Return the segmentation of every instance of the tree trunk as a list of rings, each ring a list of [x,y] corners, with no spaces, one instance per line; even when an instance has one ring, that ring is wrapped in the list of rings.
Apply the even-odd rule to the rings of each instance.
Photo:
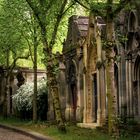
[[[107,44],[106,53],[107,63],[106,67],[107,81],[107,89],[108,105],[108,126],[109,134],[115,136],[119,135],[118,134],[118,131],[116,122],[117,116],[117,99],[115,87],[115,83],[113,82],[115,82],[114,73],[114,55],[115,57],[114,51],[114,47],[113,49],[115,41],[114,24],[113,19],[108,19],[106,23],[107,27],[106,32],[107,30]]]
[[[10,112],[10,106],[9,105],[10,101],[10,97],[9,93],[10,95],[9,90],[9,56],[10,54],[8,49],[7,48],[6,57],[6,65],[7,69],[6,74],[6,82],[5,91],[4,95],[5,93],[4,98],[3,109],[3,113],[4,117],[7,117],[8,114],[9,116]]]
[[[34,89],[33,102],[33,121],[36,122],[37,120],[37,46],[34,46]]]
[[[44,48],[44,52],[45,58],[44,62],[46,66],[47,71],[47,75],[48,87],[50,92],[52,95],[54,106],[56,120],[58,123],[58,128],[63,131],[65,131],[65,126],[63,122],[61,109],[60,108],[60,103],[59,99],[58,88],[56,76],[57,75],[55,69],[56,71],[56,66],[58,69],[58,66],[54,62],[58,60],[54,57],[53,58],[52,49],[55,43],[57,31],[63,15],[65,13],[65,9],[67,2],[67,0],[64,0],[61,6],[56,18],[56,22],[54,26],[54,31],[53,31],[50,43],[48,43],[47,34],[46,30],[47,22],[45,21],[47,17],[46,18],[47,14],[46,11],[49,9],[46,9],[46,4],[45,6],[43,2],[37,3],[43,8],[38,7],[38,5],[35,5],[34,1],[28,0],[26,0],[29,5],[33,11],[38,21],[38,23],[41,29],[41,33],[42,41]],[[46,10],[41,10],[44,9]],[[50,8],[49,6],[48,8]]]
[[[34,88],[33,103],[33,121],[36,122],[37,122],[37,47],[38,45],[36,31],[36,27],[34,27],[34,63],[33,61],[34,65]]]
[[[56,68],[58,68],[58,61],[55,57],[56,60],[52,59],[50,59],[49,63],[48,61],[47,70],[47,75],[48,85],[50,93],[52,96],[54,107],[55,117],[58,125],[58,129],[61,131],[65,132],[66,131],[64,123],[62,117],[62,113],[60,105],[59,94],[58,85],[57,76],[58,72],[57,72]],[[51,58],[51,56],[49,57]]]
[[[58,68],[58,62],[57,58],[53,55],[51,51],[53,50],[49,49],[48,44],[46,37],[46,29],[44,26],[42,29],[41,27],[42,36],[42,40],[44,48],[44,52],[46,60],[45,63],[46,61],[47,77],[47,84],[49,89],[48,90],[52,96],[54,106],[55,118],[57,122],[58,126],[58,128],[59,130],[64,132],[66,131],[64,123],[62,118],[62,114],[60,104],[58,89],[57,74],[56,68]]]
[[[107,88],[108,106],[108,130],[109,134],[116,138],[117,138],[119,134],[118,135],[117,120],[117,99],[115,87],[115,83],[114,66],[114,58],[115,54],[114,51],[115,39],[114,24],[114,20],[113,9],[112,4],[113,6],[113,0],[107,0],[106,23],[106,34],[107,40],[106,53],[106,57],[107,61],[106,68]]]

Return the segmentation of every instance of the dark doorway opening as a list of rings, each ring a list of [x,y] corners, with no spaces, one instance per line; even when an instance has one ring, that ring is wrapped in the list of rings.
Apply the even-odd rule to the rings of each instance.
[[[120,107],[119,102],[119,96],[120,98],[119,93],[119,85],[118,72],[118,67],[116,63],[114,66],[114,73],[115,81],[115,85],[117,97],[117,113],[120,114],[120,112],[119,105]]]
[[[71,84],[71,90],[72,96],[72,100],[73,114],[73,118],[75,122],[76,120],[76,116],[77,102],[77,97],[76,88],[76,84]]]
[[[95,74],[97,73],[93,74],[93,95],[94,101],[93,99],[94,103],[93,101],[94,115],[94,122],[97,122],[97,115],[98,101],[97,88],[97,74]]]
[[[69,82],[70,92],[71,96],[70,94],[71,101],[71,105],[73,112],[73,116],[72,120],[75,121],[76,121],[76,116],[77,102],[77,87],[76,72],[76,67],[74,63],[74,62],[71,61],[71,63],[69,69]]]

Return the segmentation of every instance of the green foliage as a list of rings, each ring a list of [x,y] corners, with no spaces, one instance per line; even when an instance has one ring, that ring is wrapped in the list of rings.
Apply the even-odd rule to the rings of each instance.
[[[17,0],[19,1],[11,0],[9,1],[7,0],[3,1],[1,1],[1,5],[0,10],[1,14],[0,15],[0,50],[1,54],[0,59],[1,59],[0,63],[5,65],[5,58],[7,50],[11,51],[10,52],[10,64],[17,56],[22,56],[29,53],[29,46],[31,50],[32,53],[33,51],[33,36],[34,38],[33,32],[34,26],[33,19],[32,14],[33,16],[32,10],[26,2],[25,0]],[[68,8],[69,10],[67,11],[63,17],[59,27],[58,30],[55,44],[53,48],[53,52],[55,53],[59,51],[60,52],[62,51],[63,41],[66,36],[67,30],[68,20],[71,15],[79,13],[78,9],[81,11],[82,8],[78,8],[80,6],[76,5],[73,5],[70,9],[69,8],[69,6],[73,4],[70,0],[68,4],[67,3],[66,9]],[[53,0],[51,2],[52,3],[50,7],[49,8],[48,6],[50,2],[50,1],[44,1],[45,5],[44,8],[48,7],[47,16],[42,18],[47,26],[47,38],[49,43],[51,41],[58,12],[62,3],[62,1],[58,0],[57,1]],[[40,44],[41,38],[40,31],[38,28],[37,36],[39,41],[38,54],[38,67],[40,68],[44,68],[44,65],[43,65],[41,60],[43,59],[44,55],[43,56],[42,45]],[[32,60],[30,56],[28,60],[18,60],[16,64],[20,66],[25,66],[32,67]],[[35,4],[39,5],[36,0],[35,2],[34,0]]]
[[[0,56],[5,57],[7,52],[8,51],[12,52],[10,54],[12,59],[11,60],[17,56],[17,48],[22,51],[19,51],[19,56],[21,56],[21,52],[24,54],[25,45],[21,37],[21,34],[19,30],[18,29],[20,25],[13,15],[15,15],[11,9],[9,9],[9,4],[11,4],[6,1],[3,2],[3,6],[0,10],[1,11],[0,18],[0,47],[1,53],[2,55]],[[1,61],[1,64],[4,64],[5,63],[5,59],[4,61]]]
[[[0,50],[2,55],[0,56],[1,58],[0,64],[5,64],[6,52],[9,51],[10,51],[10,62],[11,64],[13,60],[18,57],[24,56],[32,52],[33,52],[34,30],[35,25],[33,21],[33,15],[30,8],[27,3],[23,0],[16,1],[14,0],[9,0],[11,1],[6,0],[2,2],[0,10],[1,11],[0,16]],[[20,66],[31,67],[33,66],[32,58],[30,56],[29,59],[25,61],[26,60],[19,60],[15,63]],[[38,56],[38,67],[40,68],[44,68],[44,65],[42,65],[41,60],[43,57],[43,52],[41,48],[43,47],[39,43]],[[40,37],[39,30],[38,28],[37,34],[38,42],[41,42],[40,41]],[[33,53],[29,54],[33,56]]]

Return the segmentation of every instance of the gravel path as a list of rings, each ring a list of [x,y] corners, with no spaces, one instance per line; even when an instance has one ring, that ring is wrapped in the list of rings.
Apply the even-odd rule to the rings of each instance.
[[[21,134],[13,131],[11,130],[0,128],[0,140],[36,140],[32,138]]]

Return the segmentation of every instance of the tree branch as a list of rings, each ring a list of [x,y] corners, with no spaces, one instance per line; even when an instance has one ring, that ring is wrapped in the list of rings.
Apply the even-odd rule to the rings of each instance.
[[[92,8],[92,11],[95,15],[100,16],[103,18],[105,17],[104,13],[99,10]]]
[[[92,3],[91,5],[88,0],[85,0],[85,2],[89,5],[90,5],[90,8],[88,7],[78,0],[73,0],[76,2],[80,5],[86,9],[91,11],[96,15],[103,17],[105,17],[103,12],[98,8],[97,9],[97,5],[99,7],[100,4],[103,4],[101,2],[99,3],[95,2],[94,4]],[[95,7],[96,7],[96,8],[95,9]]]
[[[50,49],[52,50],[53,47],[55,43],[57,33],[59,25],[63,16],[64,10],[68,0],[64,0],[62,4],[59,12],[56,18],[56,21],[52,35],[51,40],[49,44]]]
[[[87,0],[84,1],[89,5],[90,5],[89,1]]]
[[[121,0],[116,9],[114,10],[113,15],[115,16],[128,4],[133,0]]]
[[[51,8],[53,4],[54,0],[50,0],[49,4],[46,6],[45,10],[46,14]]]
[[[36,4],[32,3],[34,2],[30,0],[26,0],[26,1],[32,10],[37,19],[39,23],[40,27],[44,26],[43,23],[44,23],[41,19],[39,14],[41,14],[41,13],[38,7],[34,5]]]
[[[88,10],[90,10],[90,8],[86,6],[81,2],[77,0],[73,0],[83,7]]]
[[[31,45],[28,39],[24,33],[22,31],[22,34],[25,39],[27,43],[29,48],[29,52],[31,57],[32,62],[34,62],[33,55],[32,54]]]
[[[72,2],[72,4],[68,7],[67,8],[62,14],[63,16],[75,3],[76,2]]]
[[[114,17],[113,12],[113,0],[107,0],[106,5],[106,17],[105,17],[108,23],[110,20],[112,21]]]
[[[48,52],[49,53],[50,53],[50,49],[48,47],[48,42],[46,38],[46,13],[43,13],[45,12],[40,10],[42,9],[40,9],[36,6],[34,5],[33,1],[29,0],[26,0],[26,1],[32,10],[34,14],[38,21],[38,23],[41,29],[42,42],[45,47],[44,50]],[[44,23],[44,19],[45,17],[45,21]]]
[[[20,59],[28,59],[30,55],[29,54],[26,56],[20,56],[14,59],[14,60],[10,67],[9,73],[6,75],[9,76],[11,74],[16,65],[16,62]]]

